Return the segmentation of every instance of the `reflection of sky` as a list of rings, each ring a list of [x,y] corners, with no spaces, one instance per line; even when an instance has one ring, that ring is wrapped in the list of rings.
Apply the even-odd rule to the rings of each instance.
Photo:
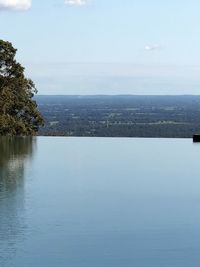
[[[192,143],[191,139],[147,139],[125,138],[79,138],[37,137],[37,148],[31,168],[31,172],[26,172],[26,162],[24,162],[24,172],[19,171],[19,180],[23,177],[19,186],[0,193],[0,239],[0,261],[9,257],[11,262],[7,261],[5,267],[37,266],[60,267],[72,266],[77,267],[113,267],[120,266],[129,267],[134,265],[143,267],[152,266],[156,267],[167,266],[188,267],[195,258],[194,267],[198,267],[200,263],[200,245],[199,241],[200,233],[200,182],[199,153],[200,145]]]

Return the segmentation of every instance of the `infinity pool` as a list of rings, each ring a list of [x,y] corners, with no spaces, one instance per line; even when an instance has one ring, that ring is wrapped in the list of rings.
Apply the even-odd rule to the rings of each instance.
[[[134,267],[200,267],[200,145],[192,143],[191,139],[159,139],[95,138],[59,138],[55,137],[17,138],[10,139],[4,137],[0,139],[0,267],[7,267]]]

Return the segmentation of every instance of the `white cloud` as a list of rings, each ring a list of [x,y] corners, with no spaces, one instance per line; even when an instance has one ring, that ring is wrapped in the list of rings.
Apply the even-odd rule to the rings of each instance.
[[[151,51],[160,50],[162,47],[160,45],[156,44],[151,44],[153,45],[146,45],[145,48],[146,51]]]
[[[31,2],[33,1],[29,0],[0,0],[0,10],[4,9],[7,10],[26,10],[30,8],[31,6]]]
[[[65,0],[65,4],[67,5],[74,6],[82,6],[86,5],[88,1],[86,0]]]

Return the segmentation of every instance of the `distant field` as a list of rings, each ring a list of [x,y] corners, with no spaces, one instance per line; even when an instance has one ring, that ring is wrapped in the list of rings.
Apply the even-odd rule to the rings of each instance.
[[[91,136],[114,137],[178,137],[182,138],[191,137],[195,133],[200,132],[200,96],[37,96],[37,100],[39,107],[45,118],[45,126],[40,130],[39,135],[78,136]]]

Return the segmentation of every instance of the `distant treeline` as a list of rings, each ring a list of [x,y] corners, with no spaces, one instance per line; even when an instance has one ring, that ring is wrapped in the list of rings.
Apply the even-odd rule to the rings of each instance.
[[[192,137],[193,133],[200,133],[200,96],[125,96],[120,96],[37,96],[37,101],[39,108],[45,119],[45,126],[40,129],[39,135],[77,136],[91,136],[114,137],[166,137],[181,138]]]

